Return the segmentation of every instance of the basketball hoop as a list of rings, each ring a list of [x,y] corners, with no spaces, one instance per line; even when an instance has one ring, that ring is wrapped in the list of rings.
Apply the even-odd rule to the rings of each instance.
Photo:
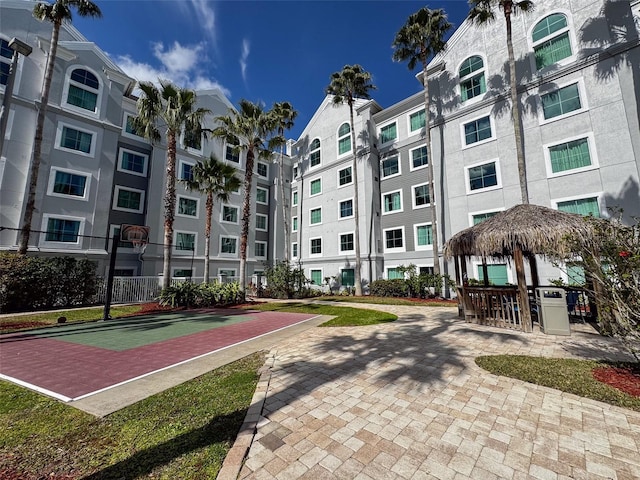
[[[138,225],[122,224],[120,231],[120,241],[132,243],[134,252],[140,255],[144,254],[146,247],[147,247],[150,227]]]
[[[133,251],[138,254],[140,255],[144,254],[145,251],[148,244],[149,243],[145,240],[139,239],[133,239],[135,240],[131,240],[131,242],[133,246]]]

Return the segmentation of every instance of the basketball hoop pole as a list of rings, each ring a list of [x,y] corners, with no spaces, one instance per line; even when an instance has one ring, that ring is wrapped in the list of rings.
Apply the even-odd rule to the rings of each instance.
[[[116,259],[117,250],[119,241],[118,234],[114,233],[112,240],[112,248],[111,252],[109,269],[108,273],[106,294],[102,320],[105,321],[110,319],[110,309],[112,297],[113,282]]]

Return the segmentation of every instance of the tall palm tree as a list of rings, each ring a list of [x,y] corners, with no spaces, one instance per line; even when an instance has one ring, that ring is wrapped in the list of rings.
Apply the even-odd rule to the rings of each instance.
[[[284,135],[286,130],[291,129],[298,114],[293,108],[290,102],[275,102],[271,110],[276,127],[277,135],[275,138],[279,144],[280,150],[279,159],[279,177],[280,195],[282,206],[282,218],[284,233],[284,257],[286,261],[290,260],[289,256],[290,232],[288,224],[289,214],[289,207],[288,198],[285,194],[284,179],[284,153],[286,142]]]
[[[74,8],[81,17],[89,17],[100,18],[102,14],[98,6],[89,0],[57,0],[51,4],[38,2],[34,7],[33,12],[34,17],[41,21],[51,22],[53,26],[42,87],[40,106],[37,117],[29,184],[27,199],[21,230],[18,253],[23,254],[27,252],[32,220],[35,209],[35,198],[41,161],[44,124],[57,52],[60,29],[63,23],[72,21],[72,8]]]
[[[205,115],[211,112],[207,109],[196,107],[196,93],[192,90],[179,88],[167,81],[160,81],[160,89],[150,82],[140,82],[139,87],[142,93],[137,102],[138,115],[134,121],[134,129],[153,142],[159,141],[161,137],[161,128],[165,133],[167,143],[166,164],[166,186],[164,200],[164,243],[163,279],[164,287],[169,286],[171,272],[170,268],[173,240],[173,228],[175,212],[176,198],[175,186],[176,182],[176,150],[177,140],[184,131],[201,133]]]
[[[205,252],[204,279],[203,283],[209,283],[210,240],[211,232],[211,224],[214,202],[214,198],[222,202],[227,202],[230,194],[240,188],[241,184],[240,178],[236,176],[237,170],[232,166],[220,161],[213,153],[209,158],[197,162],[192,171],[193,175],[191,179],[183,180],[187,189],[198,192],[206,196],[205,239]]]
[[[521,11],[526,13],[534,8],[534,1],[528,0],[515,1],[511,0],[468,0],[471,7],[469,18],[474,24],[485,25],[495,20],[496,14],[496,9],[501,9],[504,15],[506,25],[511,105],[512,118],[514,127],[517,160],[522,203],[527,205],[529,201],[525,159],[524,155],[520,105],[518,99],[515,60],[512,41],[512,28],[511,17]]]
[[[349,107],[351,136],[351,146],[353,157],[352,165],[354,188],[354,210],[355,230],[354,234],[355,252],[355,296],[362,296],[361,264],[360,241],[359,204],[356,142],[353,107],[357,98],[370,99],[369,91],[377,88],[371,82],[371,74],[365,71],[361,65],[345,65],[340,72],[334,72],[331,76],[331,81],[325,92],[333,96],[333,105],[341,105],[346,103]]]
[[[252,178],[256,158],[270,158],[271,154],[268,148],[268,137],[274,129],[274,125],[271,115],[260,106],[242,98],[239,103],[239,110],[230,110],[228,115],[218,116],[215,120],[220,124],[212,132],[213,136],[224,141],[229,145],[235,145],[236,152],[246,152],[246,159],[244,181],[244,191],[241,228],[239,282],[243,297],[246,285],[246,266],[247,246],[251,213]]]
[[[409,70],[413,70],[419,62],[422,67],[422,78],[424,90],[425,118],[425,130],[428,167],[428,176],[432,223],[432,235],[434,266],[434,274],[440,275],[440,269],[436,199],[431,138],[430,113],[430,99],[427,69],[429,59],[444,50],[445,46],[444,37],[452,25],[447,21],[447,17],[443,9],[431,10],[425,7],[408,17],[407,21],[397,33],[392,45],[394,49],[393,61],[407,61]]]

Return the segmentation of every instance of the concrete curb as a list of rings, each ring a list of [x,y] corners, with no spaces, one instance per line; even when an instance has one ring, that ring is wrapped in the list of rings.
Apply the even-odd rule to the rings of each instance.
[[[236,480],[239,475],[246,457],[253,442],[266,398],[272,374],[272,368],[274,364],[277,350],[274,350],[269,353],[261,370],[261,374],[256,387],[251,403],[233,446],[229,451],[217,476],[217,480]]]

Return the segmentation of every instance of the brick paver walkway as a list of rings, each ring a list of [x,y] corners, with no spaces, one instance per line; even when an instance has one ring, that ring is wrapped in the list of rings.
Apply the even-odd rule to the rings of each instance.
[[[392,324],[354,328],[316,328],[283,343],[272,354],[269,382],[261,387],[268,393],[239,479],[375,479],[621,479],[640,478],[640,414],[555,390],[489,374],[474,364],[477,355],[502,353],[562,357],[628,359],[615,342],[579,325],[570,337],[529,334],[467,324],[457,318],[453,309],[414,307],[369,306],[399,314],[400,320]],[[239,443],[247,443],[246,431],[239,436]]]

